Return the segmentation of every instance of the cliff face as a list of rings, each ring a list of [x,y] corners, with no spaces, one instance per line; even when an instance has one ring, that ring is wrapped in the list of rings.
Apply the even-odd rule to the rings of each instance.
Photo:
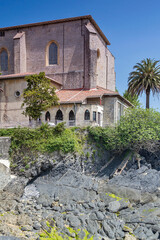
[[[11,180],[0,192],[0,236],[14,236],[20,239],[38,239],[37,233],[44,229],[49,229],[46,225],[46,220],[52,221],[54,219],[56,225],[62,232],[67,233],[66,226],[70,226],[75,229],[86,229],[96,239],[150,239],[159,239],[160,235],[160,223],[159,219],[160,211],[160,172],[152,168],[151,164],[143,157],[140,157],[141,166],[138,170],[137,159],[130,153],[126,153],[121,156],[111,156],[108,152],[104,151],[100,153],[96,147],[87,145],[86,144],[83,155],[75,154],[63,154],[59,152],[55,152],[49,155],[39,155],[31,168],[20,172],[21,166],[21,162],[14,172],[17,177]],[[114,171],[117,166],[121,173]],[[83,237],[83,231],[80,236]]]

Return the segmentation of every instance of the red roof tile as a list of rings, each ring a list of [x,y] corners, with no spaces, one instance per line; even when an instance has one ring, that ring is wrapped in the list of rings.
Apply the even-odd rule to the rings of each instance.
[[[104,94],[111,95],[117,95],[117,92],[115,92],[105,89],[97,87],[98,88],[87,90],[83,90],[85,89],[80,90],[74,89],[76,90],[61,90],[57,91],[57,96],[59,97],[60,101],[60,103],[65,103],[82,102],[87,98],[94,98],[103,96]]]
[[[4,75],[0,75],[0,79],[5,79],[16,78],[20,78],[31,75],[35,74],[37,73],[31,73],[27,72],[25,73],[20,73],[14,74]]]
[[[24,77],[36,74],[39,74],[37,73],[31,73],[27,72],[25,73],[20,73],[14,74],[4,75],[0,75],[0,80],[3,79],[1,80],[6,79],[11,79],[20,78],[24,78]],[[59,85],[61,85],[63,84],[46,75],[46,78],[50,79],[53,83],[54,82]]]
[[[80,103],[84,102],[87,98],[98,98],[104,96],[116,96],[121,99],[127,103],[127,105],[132,106],[132,104],[120,95],[118,94],[120,93],[116,92],[106,89],[100,87],[96,87],[98,88],[87,90],[82,89],[80,90],[76,90],[78,89],[72,90],[60,90],[56,92],[57,95],[59,99],[60,104],[73,103]]]

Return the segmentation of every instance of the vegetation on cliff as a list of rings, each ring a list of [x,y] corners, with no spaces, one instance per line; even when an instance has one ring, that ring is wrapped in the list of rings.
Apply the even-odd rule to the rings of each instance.
[[[132,149],[130,150],[138,151],[144,149],[151,151],[155,151],[159,147],[160,133],[160,113],[152,109],[133,108],[126,111],[125,115],[121,117],[120,121],[115,128],[107,127],[106,128],[96,127],[95,128],[91,127],[89,129],[89,133],[92,139],[99,144],[104,146],[108,150],[116,152],[121,152],[127,149]]]
[[[151,151],[155,151],[159,148],[160,134],[160,113],[152,109],[133,108],[133,109],[128,110],[118,123],[116,127],[106,127],[104,128],[100,127],[75,128],[66,128],[63,122],[54,127],[55,128],[51,127],[46,124],[42,124],[41,127],[35,129],[25,128],[4,129],[0,129],[0,136],[11,136],[11,146],[10,153],[12,160],[16,156],[18,156],[20,160],[24,157],[29,159],[31,155],[37,154],[38,152],[45,153],[50,153],[56,151],[60,151],[64,153],[72,152],[76,152],[83,153],[83,146],[86,141],[89,143],[95,144],[99,147],[103,148],[109,151],[117,152],[121,152],[127,149],[130,149],[138,152],[139,150],[144,149]]]

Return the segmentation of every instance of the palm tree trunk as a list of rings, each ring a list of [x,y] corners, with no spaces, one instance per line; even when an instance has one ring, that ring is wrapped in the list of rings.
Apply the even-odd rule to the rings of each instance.
[[[149,103],[150,91],[146,91],[146,109],[149,109]]]

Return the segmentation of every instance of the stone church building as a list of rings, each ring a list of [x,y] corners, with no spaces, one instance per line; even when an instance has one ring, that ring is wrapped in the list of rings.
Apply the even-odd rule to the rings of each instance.
[[[92,17],[89,15],[85,16],[63,19],[37,23],[8,27],[0,28],[0,90],[0,127],[5,126],[28,125],[28,119],[22,113],[21,105],[23,101],[22,93],[26,85],[25,77],[34,74],[39,74],[39,72],[45,72],[46,76],[56,88],[56,92],[59,98],[60,105],[53,107],[46,112],[42,112],[41,121],[50,121],[56,124],[64,120],[68,126],[77,126],[96,125],[105,126],[115,124],[123,113],[125,108],[132,105],[128,101],[121,96],[115,90],[115,81],[114,58],[108,48],[110,43]]]

